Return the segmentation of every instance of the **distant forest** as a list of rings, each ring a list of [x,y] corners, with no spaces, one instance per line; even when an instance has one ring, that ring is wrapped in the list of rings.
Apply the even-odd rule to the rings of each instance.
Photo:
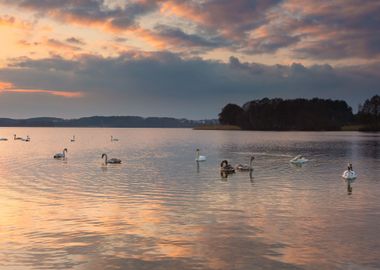
[[[367,131],[380,131],[380,95],[375,95],[360,105],[357,114],[353,114],[352,108],[348,106],[346,102],[342,100],[321,99],[317,98],[309,99],[292,99],[286,100],[278,98],[272,99],[266,98],[258,100],[254,100],[246,103],[241,107],[235,104],[228,104],[224,107],[219,115],[219,122],[224,125],[231,125],[238,126],[244,130],[273,130],[280,131],[284,130],[315,131],[328,131],[341,130],[343,126],[353,125],[358,126],[358,130]]]
[[[137,116],[94,116],[92,117],[86,117],[75,119],[66,119],[46,117],[23,119],[0,118],[0,126],[5,127],[121,127],[119,128],[127,127],[138,128],[142,127],[159,128],[188,128],[203,124],[215,124],[216,120],[201,120],[197,121],[184,119],[180,119],[165,117],[149,117],[145,118]]]

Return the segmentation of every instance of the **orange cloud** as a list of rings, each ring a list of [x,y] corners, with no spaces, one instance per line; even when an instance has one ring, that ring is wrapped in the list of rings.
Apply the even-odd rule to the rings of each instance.
[[[1,82],[0,80],[0,90],[1,90],[13,87],[12,83],[6,82]]]
[[[39,93],[46,94],[63,97],[68,98],[76,98],[83,97],[83,93],[79,92],[59,91],[51,90],[31,89],[2,89],[4,90],[0,90],[0,94],[1,92],[16,93]]]
[[[0,94],[3,93],[24,93],[31,94],[36,93],[47,94],[61,97],[70,98],[79,98],[84,96],[83,92],[73,91],[74,92],[68,91],[47,90],[39,89],[16,89],[12,83],[6,82],[1,82],[0,80]]]
[[[27,30],[31,30],[29,29],[33,28],[33,23],[25,21],[18,20],[14,17],[5,15],[7,16],[0,16],[0,27],[13,27],[22,29]]]

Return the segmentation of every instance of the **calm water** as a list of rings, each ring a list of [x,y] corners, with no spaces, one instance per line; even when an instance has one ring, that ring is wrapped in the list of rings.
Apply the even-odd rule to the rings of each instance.
[[[24,136],[30,135],[32,141],[28,143],[19,141],[0,142],[0,269],[166,269],[380,269],[380,134],[358,133],[326,133],[203,131],[184,129],[92,129],[0,128],[0,137]],[[226,158],[233,164],[247,163],[251,152],[256,156],[252,178],[246,171],[224,178],[219,175],[219,163]],[[348,192],[346,183],[340,176],[349,161],[353,162],[354,169],[360,176],[352,185],[352,192]],[[300,152],[311,160],[303,168],[289,165],[289,160]],[[121,158],[124,164],[103,166],[100,156],[104,151],[109,157]],[[53,160],[52,155],[68,147],[68,157],[66,161]],[[197,146],[208,160],[198,166],[194,161]],[[119,142],[110,142],[110,135],[120,138]],[[75,143],[68,142],[74,133],[77,139]]]

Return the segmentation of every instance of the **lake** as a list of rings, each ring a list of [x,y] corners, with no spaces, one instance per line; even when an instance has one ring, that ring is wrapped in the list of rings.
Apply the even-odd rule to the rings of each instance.
[[[83,270],[120,269],[163,269],[167,270],[208,269],[380,269],[380,134],[351,132],[254,132],[232,131],[198,131],[187,129],[119,129],[97,128],[0,128],[0,136],[11,140],[0,142],[0,269],[79,269]],[[220,175],[219,163],[226,158],[233,164],[248,163],[251,153],[255,156],[253,173],[238,172],[225,178]],[[352,191],[340,176],[350,161],[359,177],[351,185]],[[290,165],[289,160],[298,154],[304,154],[310,161],[302,167]],[[105,166],[101,158],[102,153],[121,159],[123,164]],[[195,148],[200,148],[207,161],[197,164],[195,160]],[[54,160],[52,156],[67,147],[67,160]],[[31,142],[13,141],[13,133],[23,137],[30,136]],[[110,135],[118,138],[119,142],[111,142]],[[69,141],[75,133],[77,142]]]

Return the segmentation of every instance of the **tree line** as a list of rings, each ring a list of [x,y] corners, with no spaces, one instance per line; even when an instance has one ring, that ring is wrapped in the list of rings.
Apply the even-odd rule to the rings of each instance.
[[[351,107],[344,100],[336,100],[315,98],[311,99],[286,99],[276,98],[272,99],[266,98],[251,101],[246,103],[241,107],[235,104],[228,104],[224,107],[219,115],[219,122],[224,125],[234,125],[246,130],[294,130],[317,131],[324,130],[328,131],[341,130],[342,126],[349,125],[361,125],[363,130],[380,130],[380,96],[377,95],[367,100],[359,108],[358,113],[354,115]]]

